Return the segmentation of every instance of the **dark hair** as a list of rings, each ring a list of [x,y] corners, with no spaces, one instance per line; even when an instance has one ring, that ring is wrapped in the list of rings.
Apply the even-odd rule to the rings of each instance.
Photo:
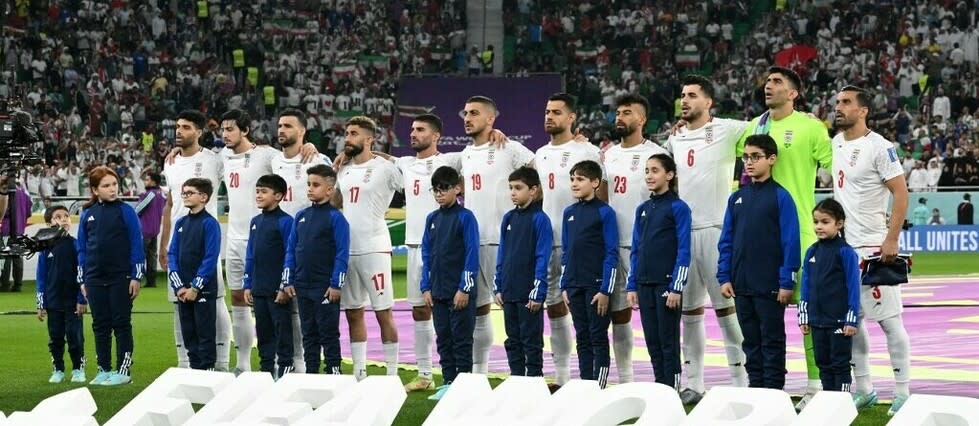
[[[817,203],[812,212],[814,213],[818,211],[828,215],[837,221],[844,221],[846,218],[844,207],[839,202],[832,198],[826,198]],[[846,238],[843,230],[841,227],[840,236]]]
[[[301,110],[293,108],[286,108],[280,112],[279,117],[291,116],[296,118],[300,125],[304,128],[306,127],[306,116]]]
[[[161,183],[162,178],[160,174],[161,173],[159,173],[155,171],[148,171],[144,173],[143,172],[143,176],[147,177],[157,185]]]
[[[459,173],[454,168],[446,166],[441,166],[432,173],[431,182],[432,187],[436,189],[442,189],[456,186],[460,184],[462,179]]]
[[[53,205],[46,209],[44,213],[44,217],[45,223],[50,224],[52,221],[54,213],[60,210],[67,212],[69,212],[68,208],[62,205]]]
[[[285,194],[287,190],[287,184],[281,176],[274,174],[268,174],[260,177],[256,183],[256,188],[266,188],[270,189],[275,193]]]
[[[91,199],[82,206],[87,209],[98,202],[98,197],[95,193],[95,189],[97,189],[101,182],[105,177],[110,175],[116,178],[117,182],[120,182],[119,175],[112,169],[106,166],[96,166],[89,173],[89,184],[92,194]]]
[[[183,119],[191,122],[195,125],[198,130],[203,130],[206,122],[206,118],[204,114],[197,110],[192,110],[188,109],[180,112],[177,117],[178,120]]]
[[[494,113],[498,113],[498,107],[494,100],[486,96],[478,95],[470,97],[466,101],[466,103],[480,103],[491,107]]]
[[[333,168],[327,165],[323,164],[319,164],[309,168],[307,171],[308,176],[316,175],[321,177],[325,179],[336,179],[337,175]]]
[[[376,122],[372,119],[368,117],[364,116],[356,116],[351,118],[346,122],[346,126],[354,125],[362,128],[370,132],[370,136],[374,136],[377,131],[377,126]]]
[[[571,168],[570,173],[571,176],[578,175],[582,176],[590,180],[602,179],[602,168],[598,163],[592,160],[586,160],[577,163]]]
[[[659,162],[667,173],[671,172],[675,174],[669,182],[669,188],[674,191],[677,190],[677,168],[675,160],[670,155],[663,153],[659,153],[650,156],[646,161],[655,160]]]
[[[208,198],[209,202],[214,192],[214,187],[212,183],[209,179],[203,178],[190,178],[183,183],[182,187],[191,187],[202,193],[206,194]]]
[[[523,166],[518,168],[511,173],[508,178],[509,182],[519,181],[525,184],[529,187],[540,187],[541,183],[538,172],[536,169],[527,166]]]
[[[638,94],[626,94],[619,97],[615,100],[615,104],[616,108],[624,106],[633,105],[638,105],[642,106],[643,110],[643,115],[648,117],[650,109],[649,103],[645,97]]]
[[[859,87],[852,85],[846,85],[839,91],[844,92],[853,92],[856,94],[856,98],[857,104],[861,107],[868,109],[868,115],[869,117],[872,107],[872,101],[869,92]]]
[[[221,122],[228,121],[234,121],[236,126],[244,133],[247,133],[250,129],[251,118],[248,113],[240,109],[233,109],[224,113],[221,118]]]
[[[761,149],[767,157],[778,154],[778,148],[776,143],[772,137],[766,134],[757,134],[746,137],[745,146],[753,146]]]
[[[794,71],[788,68],[777,66],[773,66],[768,69],[768,75],[776,73],[780,74],[784,76],[791,82],[795,89],[799,94],[798,100],[801,100],[803,96],[804,88],[802,81],[799,75]]]
[[[695,85],[699,86],[701,90],[709,99],[713,99],[715,94],[713,85],[710,80],[703,76],[691,74],[684,77],[681,82],[681,86],[691,85]]]
[[[443,124],[441,118],[434,114],[427,113],[416,116],[413,120],[425,123],[431,126],[434,131],[441,133]]]
[[[576,107],[576,102],[575,98],[571,95],[565,92],[559,92],[551,95],[548,99],[548,101],[559,101],[563,102],[567,106],[570,111],[574,112]]]

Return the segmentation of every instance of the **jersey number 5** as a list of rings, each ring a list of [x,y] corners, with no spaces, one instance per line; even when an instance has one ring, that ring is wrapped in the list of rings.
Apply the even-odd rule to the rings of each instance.
[[[416,179],[413,183],[413,195],[418,196],[420,193],[420,180]]]

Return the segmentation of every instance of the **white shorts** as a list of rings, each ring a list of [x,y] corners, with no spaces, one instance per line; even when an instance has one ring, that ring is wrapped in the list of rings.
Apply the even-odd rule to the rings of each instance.
[[[393,291],[391,257],[391,253],[367,253],[349,256],[347,280],[342,290],[340,303],[341,309],[358,309],[363,308],[369,304],[376,311],[386,310],[393,307]]]
[[[861,303],[861,316],[870,321],[878,322],[903,314],[903,304],[900,285],[886,286],[869,286],[861,285],[860,293]],[[879,251],[879,247],[865,247],[856,249],[859,256],[864,259]]]
[[[628,303],[626,287],[628,276],[630,271],[631,249],[627,247],[619,247],[619,261],[614,282],[610,296],[610,312],[618,312],[632,307]]]
[[[226,288],[223,263],[219,258],[216,266],[217,292],[217,297],[220,298],[224,297],[226,292]],[[169,282],[165,281],[167,288],[166,292],[168,301],[174,303],[178,302],[177,297],[169,286]],[[169,241],[166,245],[169,246]]]
[[[691,231],[691,261],[688,278],[682,297],[682,311],[689,311],[705,306],[705,297],[710,298],[712,308],[716,310],[732,307],[736,304],[733,298],[727,298],[722,295],[716,276],[719,255],[717,247],[721,232],[719,228],[711,227]]]
[[[407,249],[407,285],[407,300],[412,307],[426,306],[420,288],[420,283],[422,267],[422,259],[420,246],[414,245],[409,245]]]
[[[556,246],[552,251],[548,269],[548,289],[545,301],[545,306],[558,305],[565,302],[564,301],[560,287],[560,282],[562,274],[561,262],[562,254],[562,248]]]
[[[492,304],[494,300],[494,288],[499,246],[494,244],[479,245],[479,272],[477,275],[477,287],[476,308]]]
[[[225,268],[227,276],[228,287],[233,291],[239,290],[243,290],[243,281],[245,268],[245,264],[247,244],[247,240],[228,240],[225,252]]]

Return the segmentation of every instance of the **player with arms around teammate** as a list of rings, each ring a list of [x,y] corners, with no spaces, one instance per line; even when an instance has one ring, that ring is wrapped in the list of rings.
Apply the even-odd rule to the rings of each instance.
[[[618,272],[615,277],[620,281],[614,287],[610,302],[613,341],[612,345],[620,383],[633,382],[632,354],[634,337],[631,324],[632,312],[627,296],[625,283],[630,271],[630,257],[635,208],[649,198],[650,191],[644,183],[645,176],[644,163],[652,155],[666,152],[663,148],[643,137],[642,131],[645,127],[649,109],[648,101],[640,95],[630,94],[617,98],[616,105],[615,134],[621,139],[620,143],[611,147],[602,155],[604,166],[610,186],[606,192],[608,204],[615,210],[620,237]]]
[[[167,201],[162,219],[160,239],[159,260],[162,267],[168,266],[168,250],[171,240],[171,225],[187,214],[189,210],[182,203],[181,190],[185,181],[192,178],[204,178],[210,180],[213,187],[218,187],[221,181],[223,166],[220,156],[202,147],[199,143],[205,123],[205,116],[197,110],[186,110],[177,115],[176,144],[179,151],[171,163],[165,163],[163,172],[168,186]],[[230,358],[231,317],[224,304],[224,283],[221,263],[218,262],[216,300],[216,357],[215,370],[227,371]],[[189,368],[189,360],[186,349],[183,345],[183,338],[179,320],[178,300],[174,292],[168,292],[168,300],[174,303],[174,333],[177,346],[178,367]],[[216,196],[208,198],[205,208],[212,217],[218,217]]]
[[[466,134],[473,139],[473,143],[465,148],[461,153],[462,173],[466,205],[475,215],[479,227],[480,243],[480,267],[476,279],[479,290],[475,299],[476,313],[473,341],[473,372],[483,374],[488,372],[489,353],[493,343],[493,330],[489,314],[493,301],[494,272],[497,264],[498,247],[500,242],[499,227],[503,216],[512,204],[507,195],[508,176],[518,168],[533,163],[533,153],[521,144],[513,141],[500,145],[491,141],[499,131],[493,128],[499,111],[494,100],[484,96],[473,96],[466,101],[462,114]]]
[[[685,404],[695,404],[704,396],[704,354],[706,346],[704,319],[705,298],[709,296],[720,328],[730,372],[734,386],[748,386],[742,348],[743,334],[737,319],[734,299],[724,298],[716,284],[717,247],[734,176],[737,142],[749,122],[712,117],[710,113],[713,104],[714,84],[702,76],[690,75],[683,78],[681,93],[681,117],[687,124],[668,139],[666,147],[676,159],[679,196],[691,207],[691,257],[688,279],[682,299],[682,349],[687,385],[681,392],[681,401]]]
[[[835,123],[841,131],[832,140],[833,159],[834,196],[842,205],[847,218],[847,241],[863,259],[879,254],[883,262],[893,262],[898,253],[898,241],[908,206],[908,192],[902,167],[893,144],[879,134],[867,128],[866,118],[870,113],[872,96],[864,90],[848,85],[837,95]],[[910,341],[902,319],[903,306],[900,287],[895,286],[861,286],[861,316],[853,342],[853,358],[855,382],[854,399],[858,409],[871,406],[876,402],[877,396],[870,380],[869,333],[863,322],[864,318],[878,323],[886,336],[888,351],[895,377],[894,400],[887,414],[892,415],[900,409],[909,397],[910,369]],[[893,206],[889,222],[886,212],[890,195],[893,196]]]
[[[775,143],[769,135],[753,135],[747,140],[743,159],[752,183],[730,195],[718,248],[719,254],[717,277],[723,296],[730,298],[737,297],[737,316],[745,336],[743,344],[750,387],[783,389],[786,375],[786,339],[784,319],[785,306],[790,302],[800,261],[799,238],[799,224],[794,204],[787,191],[771,178],[771,167],[776,163],[778,151]]]
[[[500,226],[500,243],[496,273],[495,288],[496,302],[503,310],[507,338],[504,342],[511,374],[517,376],[543,376],[543,305],[547,290],[547,272],[553,245],[552,229],[549,218],[542,211],[540,199],[540,180],[535,169],[528,167],[521,167],[509,175],[511,198],[516,207],[505,215]]]
[[[402,175],[394,164],[374,155],[370,150],[378,127],[370,118],[359,116],[347,120],[344,153],[351,161],[338,171],[337,191],[333,196],[333,201],[343,208],[343,213],[350,226],[350,234],[357,236],[351,239],[348,283],[342,289],[340,307],[345,311],[349,327],[355,376],[360,380],[366,377],[366,348],[367,332],[364,320],[364,306],[369,302],[373,308],[381,333],[385,361],[388,375],[397,375],[398,361],[398,335],[391,309],[393,305],[393,291],[391,277],[391,239],[385,220],[385,214],[396,190],[402,189]]]
[[[739,141],[738,155],[742,154],[747,137],[758,134],[767,134],[776,141],[778,152],[778,162],[772,169],[772,178],[790,194],[795,204],[799,223],[809,223],[815,203],[814,196],[817,168],[830,169],[833,155],[829,136],[825,125],[820,121],[794,109],[804,98],[804,89],[801,78],[791,69],[780,67],[770,67],[764,88],[767,111],[753,120]],[[806,392],[796,405],[796,410],[801,411],[809,401],[822,387],[815,361],[811,335],[804,335],[803,342],[806,359],[808,381]],[[812,227],[802,225],[800,239],[802,250],[816,242],[815,232]],[[799,295],[797,286],[792,299],[797,301]]]
[[[549,98],[545,107],[545,128],[551,139],[549,143],[537,150],[534,162],[542,181],[543,197],[542,208],[549,218],[556,218],[552,222],[555,246],[552,251],[548,275],[548,294],[545,302],[551,330],[550,340],[555,368],[555,383],[560,386],[570,379],[570,359],[572,339],[572,321],[567,304],[561,293],[561,261],[563,257],[561,241],[563,221],[556,219],[562,217],[566,209],[577,201],[572,191],[571,180],[567,178],[576,164],[588,160],[600,163],[599,149],[590,143],[575,143],[572,131],[576,119],[574,98],[565,93],[556,93]],[[600,175],[596,196],[606,192]],[[610,288],[613,292],[616,283],[612,282]]]

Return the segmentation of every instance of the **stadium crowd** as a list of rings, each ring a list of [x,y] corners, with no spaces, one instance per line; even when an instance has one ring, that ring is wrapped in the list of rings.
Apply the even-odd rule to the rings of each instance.
[[[45,131],[44,163],[24,172],[21,180],[41,208],[50,196],[79,194],[85,171],[100,163],[113,167],[122,177],[123,193],[134,196],[144,191],[140,173],[158,166],[175,139],[175,113],[186,108],[200,109],[210,116],[211,146],[221,148],[217,119],[227,109],[244,108],[254,116],[252,140],[273,141],[273,118],[280,108],[298,107],[310,114],[308,139],[328,155],[342,150],[342,120],[362,112],[381,123],[380,148],[397,143],[392,124],[398,78],[407,74],[479,74],[480,53],[475,46],[467,48],[465,2],[458,0],[236,2],[183,0],[135,2],[58,1],[32,2],[18,0],[4,31],[0,97],[21,96]],[[964,0],[933,1],[831,2],[825,0],[757,2],[695,2],[576,0],[570,4],[548,0],[504,0],[505,33],[513,42],[504,71],[513,75],[563,70],[568,91],[581,97],[579,126],[600,146],[612,145],[613,98],[626,93],[641,93],[655,110],[646,134],[663,136],[679,113],[678,79],[690,72],[712,75],[717,95],[716,115],[749,119],[764,110],[761,75],[774,61],[792,67],[807,79],[806,108],[831,127],[836,90],[849,82],[875,91],[872,126],[899,145],[911,190],[929,191],[941,186],[979,185],[979,85],[976,80],[979,51],[976,5]]]

